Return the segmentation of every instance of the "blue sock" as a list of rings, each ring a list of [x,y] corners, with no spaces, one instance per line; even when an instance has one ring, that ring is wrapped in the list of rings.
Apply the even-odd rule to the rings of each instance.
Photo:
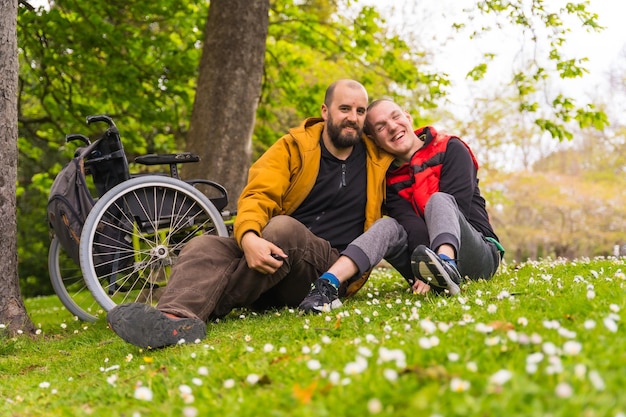
[[[338,289],[340,284],[340,283],[337,277],[333,274],[329,272],[324,272],[320,277],[320,279],[323,279],[329,281],[334,287]]]
[[[438,254],[439,257],[443,260],[447,262],[455,267],[457,267],[456,261],[448,256],[444,254]]]

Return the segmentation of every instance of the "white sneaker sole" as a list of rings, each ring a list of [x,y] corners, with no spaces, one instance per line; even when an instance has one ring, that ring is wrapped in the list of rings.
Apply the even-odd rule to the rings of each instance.
[[[330,303],[325,303],[324,305],[320,306],[315,306],[314,309],[320,312],[329,312],[334,309],[338,308],[342,306],[342,302],[338,299],[337,299],[335,300],[334,300]]]
[[[439,257],[435,253],[430,250],[424,251],[428,257],[428,260],[421,259],[417,260],[419,275],[425,279],[429,285],[436,287],[450,295],[455,295],[460,293],[460,287],[452,280],[447,272],[441,266]]]

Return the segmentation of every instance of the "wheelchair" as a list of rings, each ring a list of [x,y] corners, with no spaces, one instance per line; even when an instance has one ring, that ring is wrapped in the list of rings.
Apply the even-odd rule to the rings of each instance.
[[[226,189],[218,183],[205,179],[181,180],[177,165],[199,161],[199,157],[191,153],[142,155],[136,158],[135,163],[146,166],[161,165],[169,166],[169,173],[130,174],[129,168],[118,129],[110,117],[101,115],[87,117],[87,124],[103,122],[109,125],[102,137],[92,143],[86,136],[75,134],[66,136],[67,142],[79,141],[86,145],[75,151],[84,164],[85,179],[89,179],[94,203],[84,221],[76,253],[55,234],[59,232],[53,228],[48,257],[48,268],[53,289],[65,307],[81,321],[95,321],[99,315],[122,303],[137,302],[156,304],[167,283],[180,251],[191,238],[203,234],[228,236],[232,233],[233,213],[224,210],[229,201]]]

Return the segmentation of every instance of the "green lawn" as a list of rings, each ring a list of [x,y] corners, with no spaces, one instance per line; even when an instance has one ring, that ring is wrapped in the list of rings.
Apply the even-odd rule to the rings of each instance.
[[[0,416],[27,416],[355,416],[626,416],[626,334],[624,329],[626,269],[624,258],[569,261],[544,261],[504,267],[492,281],[468,283],[459,298],[423,297],[407,292],[403,279],[386,269],[377,270],[363,290],[341,308],[323,316],[302,316],[290,309],[257,314],[243,309],[208,327],[208,337],[199,343],[147,351],[122,342],[100,320],[94,324],[75,321],[54,296],[25,300],[32,320],[42,331],[33,339],[23,335],[0,342]]]

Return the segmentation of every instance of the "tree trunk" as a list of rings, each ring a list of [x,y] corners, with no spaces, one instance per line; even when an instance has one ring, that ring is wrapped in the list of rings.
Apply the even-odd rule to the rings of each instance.
[[[251,160],[251,143],[256,111],[260,95],[269,17],[269,0],[211,0],[205,31],[205,38],[189,132],[187,136],[187,150],[199,154],[202,161],[198,164],[186,165],[183,169],[184,178],[207,178],[218,182],[227,188],[229,195],[229,208],[234,208],[238,197],[247,179],[247,173]]]
[[[17,37],[16,29],[18,0],[0,0],[0,150],[0,218],[0,324],[5,325],[9,335],[14,335],[19,330],[29,333],[33,333],[35,328],[27,314],[20,292],[17,265],[16,183],[17,179],[17,141],[18,137],[17,126],[18,121],[17,112],[18,66]],[[5,332],[0,331],[0,335]]]

